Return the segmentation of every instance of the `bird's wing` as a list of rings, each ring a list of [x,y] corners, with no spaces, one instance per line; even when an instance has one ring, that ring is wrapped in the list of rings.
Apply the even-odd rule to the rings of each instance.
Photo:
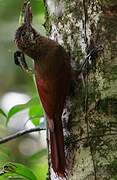
[[[68,82],[69,84],[68,76],[62,76],[62,73],[61,76],[58,77],[53,80],[50,79],[44,80],[39,77],[39,75],[37,76],[36,77],[37,86],[39,93],[40,98],[43,106],[46,113],[49,118],[53,119],[53,117],[57,114],[62,115],[62,113],[66,96],[68,91]]]

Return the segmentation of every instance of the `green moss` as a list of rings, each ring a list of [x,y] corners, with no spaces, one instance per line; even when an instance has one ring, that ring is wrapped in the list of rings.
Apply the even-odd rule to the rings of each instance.
[[[110,114],[114,116],[117,116],[117,99],[113,97],[111,98],[107,98],[109,97],[105,98],[99,101],[96,108],[98,108],[96,109],[100,112],[106,113],[108,116]]]
[[[109,6],[116,5],[117,4],[116,0],[100,0],[101,5],[105,6]]]
[[[115,160],[114,158],[114,162],[113,160],[108,167],[108,171],[111,173],[112,177],[115,177],[115,175],[117,179],[117,157]]]

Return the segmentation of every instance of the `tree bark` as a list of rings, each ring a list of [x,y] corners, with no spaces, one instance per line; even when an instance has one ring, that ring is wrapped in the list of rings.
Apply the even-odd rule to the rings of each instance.
[[[85,75],[83,81],[80,77],[74,79],[74,85],[71,94],[67,100],[65,109],[63,113],[63,120],[65,132],[66,157],[67,163],[67,172],[68,180],[108,180],[117,178],[117,101],[117,57],[116,59],[117,51],[117,25],[116,21],[117,17],[117,2],[113,0],[108,1],[102,0],[45,0],[46,10],[46,20],[45,25],[48,35],[60,43],[66,50],[70,54],[72,67],[77,73],[79,69],[79,65],[90,51],[94,48],[101,45],[104,51],[100,51],[97,58],[93,57],[90,70],[86,67]]]

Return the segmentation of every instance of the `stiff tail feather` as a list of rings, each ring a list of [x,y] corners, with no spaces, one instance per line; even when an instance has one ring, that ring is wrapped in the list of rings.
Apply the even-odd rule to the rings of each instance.
[[[51,153],[51,157],[52,167],[54,171],[57,175],[61,177],[65,177],[65,160],[64,145],[64,140],[63,133],[62,122],[61,118],[59,119],[54,119],[54,131],[51,131],[50,129],[50,139]]]

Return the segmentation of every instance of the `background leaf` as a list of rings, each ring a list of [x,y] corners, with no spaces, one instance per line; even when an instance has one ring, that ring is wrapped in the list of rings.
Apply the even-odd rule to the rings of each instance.
[[[7,116],[4,111],[0,108],[0,114],[7,118]]]
[[[8,122],[10,118],[17,113],[29,107],[27,107],[27,104],[26,104],[19,104],[21,105],[17,105],[11,108],[8,113]]]
[[[29,119],[33,121],[32,122],[36,125],[39,125],[39,118],[43,116],[44,112],[43,113],[43,109],[40,102],[38,97],[34,97],[36,98],[33,98],[25,104],[23,104],[17,105],[11,108],[8,113],[8,118],[7,123],[8,123],[11,117],[17,113],[25,109],[29,109]],[[38,124],[37,122],[38,120]]]
[[[2,176],[2,172],[5,172],[5,176],[8,172],[9,177],[10,176],[16,176],[16,174],[20,176],[22,176],[28,179],[29,180],[37,180],[37,178],[31,170],[27,167],[21,164],[17,163],[13,163],[9,162],[10,163],[5,164],[1,173]]]

